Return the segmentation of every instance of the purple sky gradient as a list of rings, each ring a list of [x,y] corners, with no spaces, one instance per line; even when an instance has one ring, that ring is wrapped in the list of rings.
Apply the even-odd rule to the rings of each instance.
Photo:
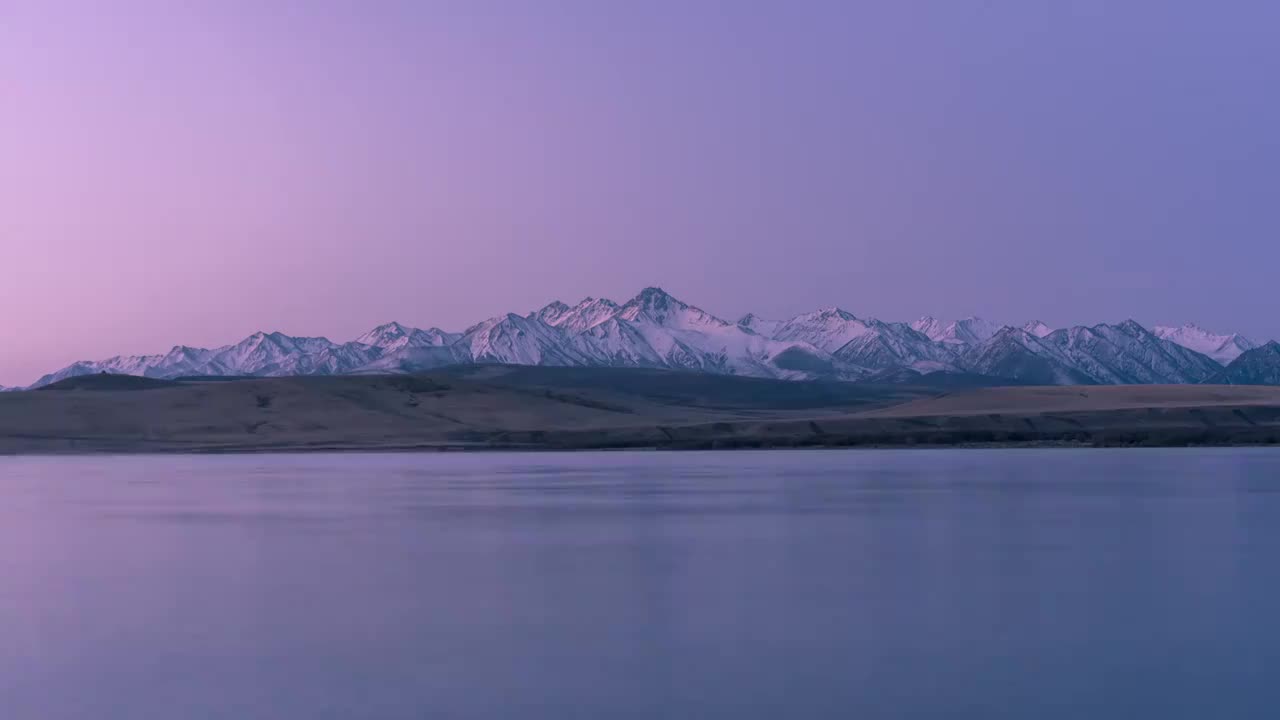
[[[962,0],[858,2],[283,2],[111,2],[9,1],[0,3],[0,384],[26,383],[73,360],[232,342],[260,328],[344,340],[388,320],[456,329],[493,314],[596,294],[622,299],[653,283],[729,318],[747,311],[779,317],[831,304],[887,319],[978,314],[1002,321],[1200,323],[1217,330],[1280,338],[1275,278],[1280,267],[1280,2]]]

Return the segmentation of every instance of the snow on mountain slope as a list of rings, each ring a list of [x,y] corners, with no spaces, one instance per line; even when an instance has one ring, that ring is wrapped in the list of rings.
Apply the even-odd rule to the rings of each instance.
[[[567,313],[571,308],[566,304],[558,300],[552,302],[540,309],[532,312],[526,316],[530,319],[536,319],[548,324],[553,325]]]
[[[971,345],[983,342],[993,336],[1003,327],[999,324],[975,317],[970,317],[953,322],[944,334],[943,341],[948,342],[955,341],[967,345]]]
[[[942,337],[947,328],[947,324],[931,316],[924,316],[910,323],[911,328],[931,339],[936,341],[938,338]]]
[[[829,354],[802,342],[775,341],[732,325],[723,333],[700,333],[683,329],[657,328],[641,324],[636,328],[659,353],[670,367],[727,374],[788,379],[803,379],[811,376],[805,371],[791,369],[777,362],[777,358],[785,353],[803,352],[812,357],[822,357],[829,363],[833,361]],[[841,364],[836,371],[853,376],[865,374],[858,368]]]
[[[143,356],[118,356],[99,361],[79,361],[57,371],[43,376],[31,385],[32,389],[70,378],[86,375],[103,373],[132,375],[150,377],[160,377],[161,373],[156,370],[164,356],[160,355],[147,355]]]
[[[456,344],[475,362],[565,366],[590,364],[589,359],[565,341],[566,336],[555,328],[536,318],[524,317],[512,313],[487,320],[468,329]]]
[[[234,345],[214,351],[208,363],[223,368],[226,374],[249,375],[274,375],[315,374],[308,369],[311,364],[307,356],[334,349],[335,344],[324,338],[292,337],[279,332],[257,332]]]
[[[1157,337],[1133,320],[1116,325],[1080,326],[1056,330],[1041,338],[1023,329],[1005,328],[986,342],[973,347],[962,357],[961,364],[971,372],[1049,384],[1172,384],[1201,382],[1221,367],[1207,357]]]
[[[356,374],[374,374],[419,372],[449,365],[471,362],[471,358],[465,350],[456,345],[444,346],[404,346],[392,351],[384,353],[374,359],[342,372]]]
[[[782,323],[772,335],[773,340],[784,341],[802,342],[829,353],[834,353],[854,339],[874,331],[867,323],[852,314],[837,307],[829,307],[817,311],[796,316]]]
[[[1214,384],[1247,385],[1280,385],[1280,343],[1272,341],[1264,345],[1245,351],[1218,373],[1204,381],[1207,383]]]
[[[184,376],[207,375],[217,375],[224,374],[225,369],[212,363],[215,352],[207,349],[184,346],[175,346],[151,367],[151,374],[170,378]]]
[[[718,331],[733,327],[731,324],[694,306],[684,303],[657,287],[650,287],[643,290],[618,310],[617,317],[630,322],[662,326],[672,329],[698,331]]]
[[[439,347],[449,345],[461,338],[460,334],[446,332],[434,327],[426,330],[405,326],[397,322],[392,322],[377,327],[356,339],[354,342],[380,348],[385,352],[393,352],[406,347]]]
[[[997,333],[1003,326],[977,317],[969,317],[949,323],[945,323],[929,316],[925,316],[911,324],[912,328],[922,333],[934,341],[953,345],[974,346],[986,341]]]
[[[545,314],[551,316],[545,322],[570,334],[582,333],[602,323],[616,315],[622,309],[612,300],[588,297],[571,307],[559,303],[564,309],[558,312],[548,313],[549,306],[538,313],[540,317]]]
[[[605,320],[571,336],[569,343],[583,355],[590,358],[593,364],[618,367],[664,367],[664,360],[634,325],[615,317],[610,317]]]
[[[772,374],[762,363],[767,359],[769,341],[675,298],[658,288],[649,287],[623,305],[614,317],[630,325],[667,367],[710,372],[768,376]]]
[[[740,318],[736,324],[740,327],[766,337],[773,337],[782,325],[783,321],[767,320],[759,317],[752,313],[748,313]]]
[[[1207,356],[1224,365],[1228,364],[1246,351],[1259,347],[1257,343],[1239,334],[1215,334],[1194,324],[1189,323],[1180,327],[1158,326],[1151,330],[1156,336]]]
[[[39,387],[71,377],[99,373],[122,374],[159,378],[191,376],[278,375],[313,374],[320,372],[344,372],[351,367],[342,362],[331,359],[332,355],[345,356],[349,354],[339,346],[320,338],[294,338],[278,333],[257,333],[237,344],[211,350],[177,345],[164,355],[120,356],[100,361],[82,361],[40,378],[31,387]],[[368,359],[359,359],[360,365]]]
[[[932,371],[951,367],[956,358],[955,350],[950,346],[934,342],[924,334],[903,323],[887,323],[873,319],[861,321],[866,330],[835,351],[833,356],[858,366],[878,370],[896,367],[905,367]]]
[[[819,365],[830,367],[841,376],[860,376],[866,373],[859,368],[850,367],[804,341],[768,338],[744,327],[721,319],[701,309],[678,300],[659,288],[647,288],[620,308],[614,318],[632,328],[666,367],[717,373],[797,379],[813,377],[812,370],[795,369],[796,362],[813,368]],[[792,366],[776,360],[786,352]],[[818,360],[800,362],[801,357]]]
[[[1045,337],[1053,332],[1053,328],[1038,320],[1034,320],[1025,324],[1022,328],[1022,330],[1036,337],[1041,338]]]
[[[1063,385],[1092,384],[1096,382],[1092,377],[1076,368],[1073,361],[1054,345],[1022,329],[1006,327],[984,342],[969,348],[959,360],[959,365],[970,373],[1001,378],[1008,378],[1031,384]]]
[[[100,363],[94,361],[80,361],[40,377],[29,387],[33,388],[42,387],[68,378],[101,372],[95,368]]]
[[[1045,338],[1045,342],[1053,344],[1072,360],[1074,366],[1101,384],[1167,384],[1198,383],[1220,370],[1221,366],[1208,357],[1156,336],[1136,322],[1129,320],[1117,325],[1100,324],[1090,327],[1081,326],[1056,331]]]
[[[878,370],[901,366],[933,370],[950,368],[956,356],[953,348],[933,341],[924,333],[905,323],[887,323],[873,318],[860,318],[839,308],[833,307],[797,316],[778,325],[771,336],[778,341],[802,342],[829,353],[844,363],[863,369]]]
[[[357,342],[341,344],[323,348],[316,352],[299,353],[296,358],[266,372],[259,371],[251,374],[294,375],[333,375],[349,373],[370,363],[384,356],[385,351],[380,348]]]
[[[981,318],[966,318],[950,324],[938,339],[942,342],[959,343],[959,345],[977,345],[981,342],[985,342],[1000,331],[1001,325]]]

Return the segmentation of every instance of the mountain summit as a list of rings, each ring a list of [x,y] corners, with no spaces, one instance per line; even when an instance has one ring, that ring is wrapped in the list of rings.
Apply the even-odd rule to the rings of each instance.
[[[1259,347],[1258,343],[1238,334],[1215,334],[1191,323],[1178,327],[1157,326],[1152,330],[1157,336],[1210,357],[1223,364],[1230,363],[1246,351]]]

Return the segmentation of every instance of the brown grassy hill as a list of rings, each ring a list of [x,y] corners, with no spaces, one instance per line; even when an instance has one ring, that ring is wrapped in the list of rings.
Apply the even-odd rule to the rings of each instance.
[[[1041,414],[1055,412],[1089,412],[1157,408],[1190,408],[1232,406],[1280,406],[1280,386],[1134,385],[1130,386],[1045,386],[988,388],[921,399],[868,413],[878,417],[897,417],[951,415],[958,416],[995,413]]]
[[[945,393],[931,388],[833,383],[798,383],[653,370],[475,366],[443,369],[426,375],[270,378],[215,382],[158,382],[90,375],[42,391],[0,394],[0,453],[197,452],[340,450],[659,447],[885,446],[984,443],[1085,443],[1107,445],[1170,445],[1280,442],[1280,388],[1232,386],[1037,387],[986,388]]]
[[[736,422],[759,419],[840,415],[923,397],[929,391],[836,384],[798,383],[650,370],[483,367],[454,368],[426,375],[265,378],[223,382],[162,382],[106,375],[85,376],[35,392],[0,394],[0,452],[124,452],[415,448],[442,447],[544,446],[547,433],[581,433],[592,437],[591,444],[608,444],[609,433],[621,428]]]

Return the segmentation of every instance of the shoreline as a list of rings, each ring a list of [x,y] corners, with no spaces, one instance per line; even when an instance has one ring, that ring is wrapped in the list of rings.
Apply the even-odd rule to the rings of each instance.
[[[866,450],[873,451],[964,450],[1025,450],[1210,449],[1280,449],[1280,441],[1254,442],[1186,442],[1105,443],[1045,440],[1017,442],[894,443],[874,442],[852,443],[709,443],[664,446],[660,445],[570,446],[526,445],[458,446],[453,445],[321,446],[231,446],[201,447],[99,448],[19,451],[0,450],[0,458],[63,457],[210,456],[360,454],[423,454],[600,453],[656,453],[814,451]]]

